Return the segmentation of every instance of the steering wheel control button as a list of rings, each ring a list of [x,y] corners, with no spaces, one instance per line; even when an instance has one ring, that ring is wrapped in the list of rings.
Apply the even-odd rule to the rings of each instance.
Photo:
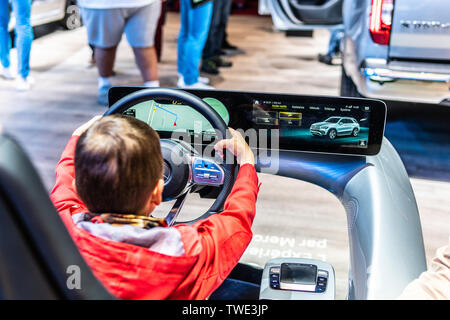
[[[218,186],[223,184],[224,176],[224,170],[213,161],[208,159],[200,158],[193,158],[192,164],[193,178],[193,182],[202,185],[207,185]]]

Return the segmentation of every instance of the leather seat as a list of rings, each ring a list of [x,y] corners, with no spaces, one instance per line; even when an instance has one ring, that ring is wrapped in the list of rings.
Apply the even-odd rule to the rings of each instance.
[[[0,299],[113,299],[113,297],[96,278],[80,254],[52,203],[42,182],[29,159],[20,146],[10,137],[0,134]]]

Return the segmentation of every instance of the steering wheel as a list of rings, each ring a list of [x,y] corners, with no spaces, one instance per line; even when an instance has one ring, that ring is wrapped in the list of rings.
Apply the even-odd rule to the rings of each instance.
[[[213,159],[202,157],[188,144],[176,139],[161,139],[161,148],[164,161],[164,184],[163,201],[176,199],[172,208],[165,218],[169,226],[174,225],[188,194],[199,186],[211,186],[222,187],[213,205],[203,214],[194,220],[181,222],[185,224],[192,224],[222,210],[224,203],[234,184],[236,163],[235,158],[230,165],[225,160],[222,165]],[[224,138],[229,136],[227,125],[217,112],[205,102],[196,96],[184,91],[164,88],[141,89],[126,96],[115,103],[104,115],[121,114],[131,107],[139,103],[151,100],[166,99],[179,101],[193,108],[208,120],[214,129]],[[231,153],[225,152],[225,159],[229,159]]]

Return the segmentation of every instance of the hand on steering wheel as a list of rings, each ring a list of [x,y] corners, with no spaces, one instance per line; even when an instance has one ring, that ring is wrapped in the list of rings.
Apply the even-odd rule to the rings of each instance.
[[[254,155],[251,149],[243,137],[239,132],[234,129],[229,127],[229,130],[232,136],[232,137],[228,139],[224,139],[216,143],[214,148],[222,158],[223,156],[223,149],[225,148],[235,155],[237,159],[238,164],[242,166],[242,165],[247,164],[255,165],[255,160]]]

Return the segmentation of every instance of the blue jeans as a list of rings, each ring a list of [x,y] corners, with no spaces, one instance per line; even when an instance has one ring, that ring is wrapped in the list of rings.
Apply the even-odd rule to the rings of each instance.
[[[263,269],[242,263],[238,263],[225,280],[210,296],[210,300],[259,300],[260,286],[262,278]]]
[[[211,21],[211,25],[209,33],[203,52],[203,59],[209,59],[220,54],[225,34],[227,24],[231,9],[232,4],[232,0],[215,0],[213,3],[213,11]]]
[[[328,50],[327,55],[333,56],[337,55],[340,49],[340,43],[344,35],[344,30],[343,28],[341,29],[334,29],[331,34],[329,42],[329,46]]]
[[[191,6],[191,0],[180,0],[180,21],[181,25],[178,40],[178,71],[184,78],[185,84],[190,85],[198,82],[199,72],[199,66],[201,59],[202,53],[209,31],[211,19],[213,4],[212,2],[205,3],[194,9]]]
[[[20,76],[24,78],[28,77],[30,69],[29,63],[30,57],[31,45],[34,37],[32,28],[30,22],[31,4],[32,0],[10,0],[16,21],[15,29],[17,53],[18,57],[18,72]],[[10,17],[8,5],[9,1],[7,0],[0,0],[0,60],[3,67],[8,68],[10,67],[10,57],[11,41],[8,29],[8,25]]]

